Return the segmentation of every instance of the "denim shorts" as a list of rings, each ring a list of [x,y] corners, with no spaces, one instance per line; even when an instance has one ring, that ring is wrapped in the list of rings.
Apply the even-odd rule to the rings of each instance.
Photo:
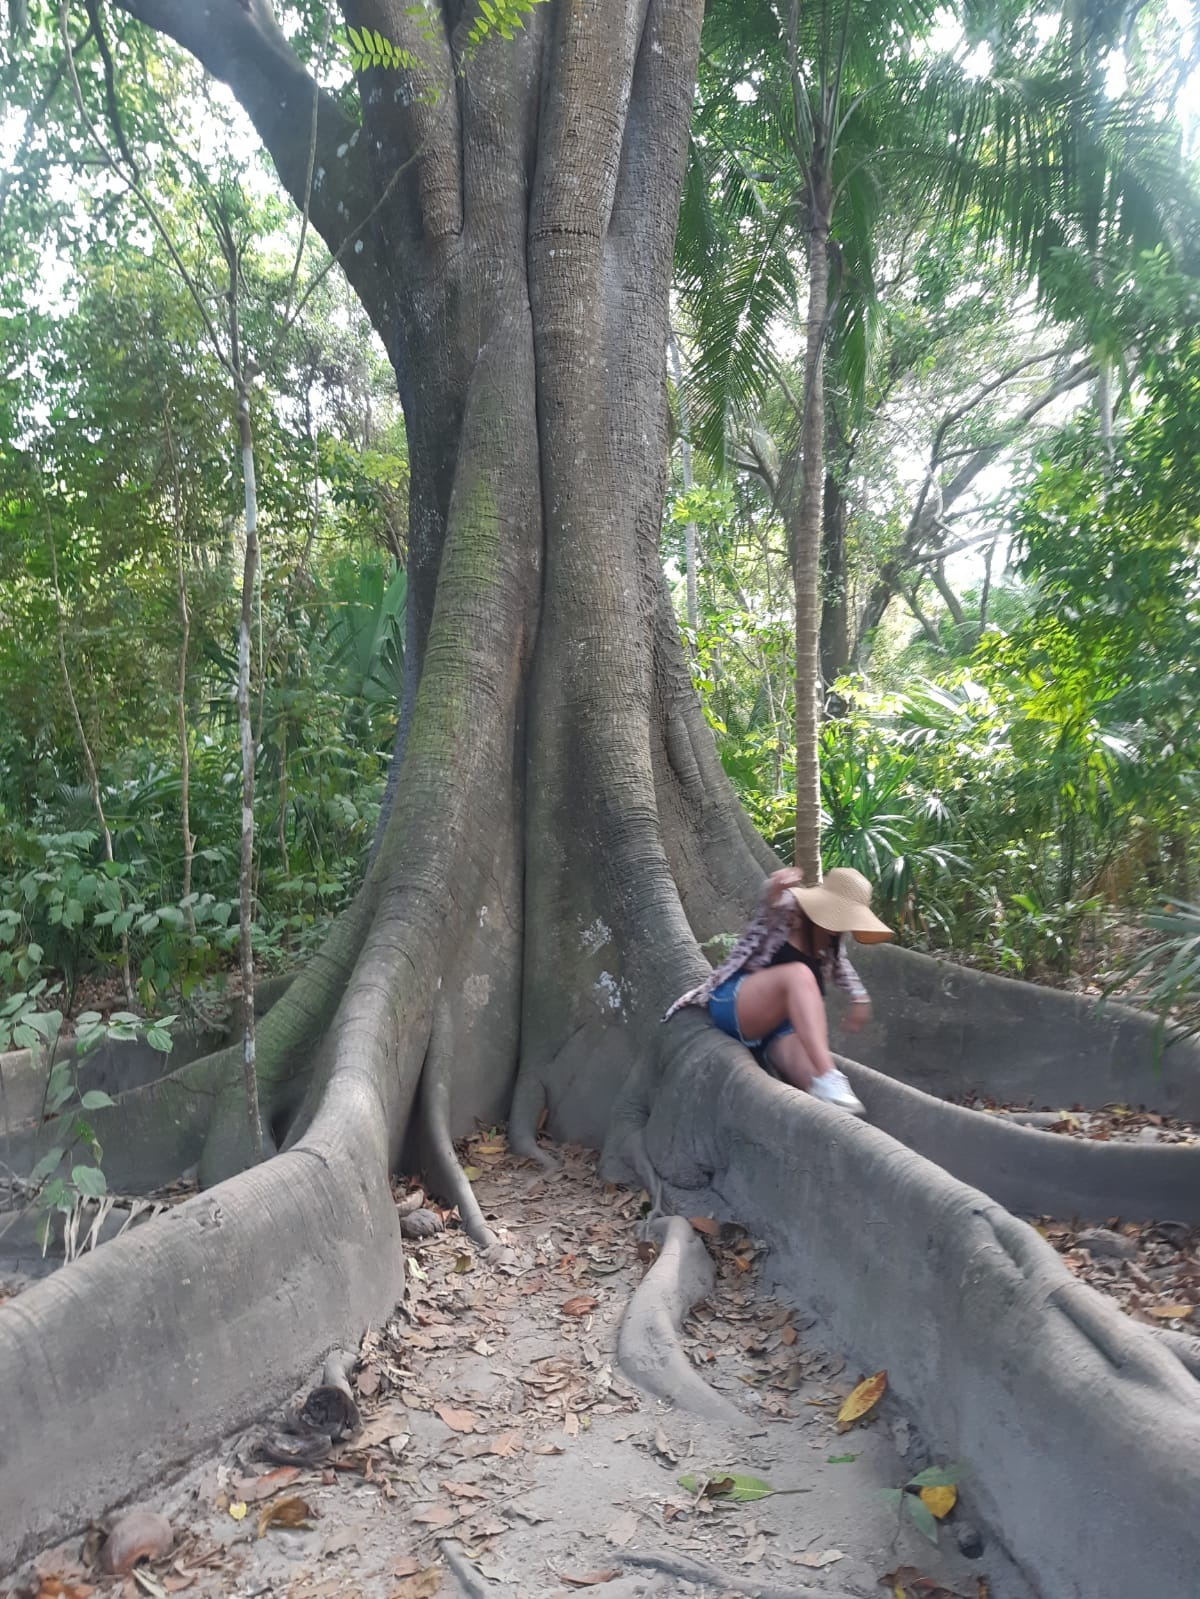
[[[795,1030],[789,1021],[785,1021],[764,1037],[752,1039],[744,1037],[738,1024],[736,1012],[736,998],[739,987],[748,974],[743,972],[726,980],[713,990],[708,1002],[709,1017],[719,1029],[749,1048],[760,1048],[777,1038],[791,1033]]]

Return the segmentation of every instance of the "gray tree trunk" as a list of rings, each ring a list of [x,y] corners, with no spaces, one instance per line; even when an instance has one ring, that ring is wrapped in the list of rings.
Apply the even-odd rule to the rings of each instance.
[[[263,0],[124,0],[123,9],[178,41],[231,86],[255,122],[284,182],[337,257],[390,351],[408,426],[411,478],[406,686],[385,814],[364,888],[307,971],[258,1029],[256,1066],[263,1118],[290,1149],[355,1150],[351,1183],[384,1179],[417,1110],[459,1128],[510,1114],[513,1143],[531,1145],[544,1106],[555,1134],[619,1143],[637,1132],[611,1113],[633,1083],[660,1070],[662,1007],[706,968],[695,940],[735,928],[772,859],[736,803],[696,701],[657,563],[669,424],[665,381],[671,264],[701,18],[700,0],[603,0],[583,11],[555,0],[534,10],[513,43],[491,37],[464,62],[464,28],[452,18],[432,42],[402,4],[343,4],[346,23],[377,28],[422,59],[420,94],[399,93],[398,73],[372,69],[361,76],[363,138],[331,98],[319,95],[314,161],[308,158],[313,88]],[[122,1149],[142,1148],[171,1105],[171,1148],[215,1182],[252,1162],[235,1053],[186,1068],[167,1094],[98,1114]]]

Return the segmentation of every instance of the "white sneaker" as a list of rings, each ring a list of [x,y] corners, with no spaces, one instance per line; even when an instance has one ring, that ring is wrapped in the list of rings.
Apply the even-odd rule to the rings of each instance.
[[[854,1093],[846,1076],[835,1067],[826,1073],[814,1078],[809,1091],[815,1097],[838,1107],[855,1116],[865,1116],[865,1108]]]

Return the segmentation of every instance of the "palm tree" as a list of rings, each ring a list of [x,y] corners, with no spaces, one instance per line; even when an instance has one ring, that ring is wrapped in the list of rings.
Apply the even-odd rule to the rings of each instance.
[[[700,354],[692,373],[693,433],[723,463],[732,419],[752,412],[780,371],[772,327],[798,303],[795,257],[805,261],[804,352],[794,431],[771,487],[788,532],[795,593],[796,862],[811,881],[820,877],[820,565],[826,441],[825,378],[830,344],[836,344],[843,381],[860,394],[870,355],[881,222],[904,212],[1004,249],[1020,274],[1049,284],[1071,246],[1095,255],[1117,244],[1143,246],[1163,238],[1171,135],[1141,101],[1108,98],[1098,64],[1125,15],[1122,7],[1089,8],[1087,51],[1066,12],[1056,38],[1034,50],[1024,10],[972,8],[957,56],[935,53],[928,44],[943,10],[929,0],[817,0],[806,6],[789,0],[753,10],[719,4],[711,13],[702,98],[678,242],[681,272]],[[972,74],[968,52],[986,38],[991,71]]]

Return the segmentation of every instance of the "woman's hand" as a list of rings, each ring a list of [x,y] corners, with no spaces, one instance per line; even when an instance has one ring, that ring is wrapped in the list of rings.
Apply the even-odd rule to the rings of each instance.
[[[802,885],[804,881],[804,876],[802,871],[794,867],[780,869],[772,874],[766,879],[774,891]]]
[[[850,1003],[846,1009],[843,1019],[843,1026],[845,1031],[851,1034],[855,1034],[859,1032],[870,1022],[872,1013],[870,1000],[863,1000]]]

